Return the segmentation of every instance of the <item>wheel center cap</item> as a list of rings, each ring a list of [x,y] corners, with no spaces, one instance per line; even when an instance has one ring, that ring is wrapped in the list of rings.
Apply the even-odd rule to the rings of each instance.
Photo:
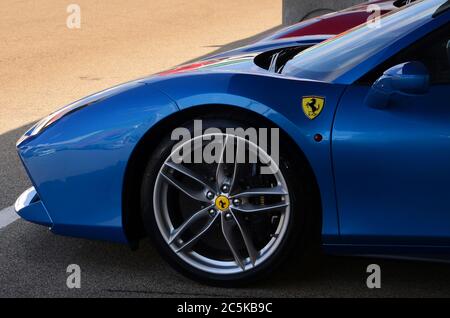
[[[216,198],[215,203],[216,208],[220,210],[221,211],[225,211],[229,209],[230,203],[229,199],[225,196],[221,195]]]

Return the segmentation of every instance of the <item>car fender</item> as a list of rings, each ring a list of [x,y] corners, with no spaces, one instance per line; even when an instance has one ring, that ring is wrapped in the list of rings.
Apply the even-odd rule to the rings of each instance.
[[[19,145],[18,151],[35,188],[53,222],[52,231],[57,234],[122,242],[127,242],[122,225],[122,187],[128,161],[135,147],[144,134],[155,124],[164,118],[178,111],[176,104],[164,94],[149,85],[139,83],[132,88],[83,108],[64,117],[34,138]]]
[[[230,106],[245,109],[260,114],[279,127],[293,140],[304,154],[310,165],[316,178],[320,191],[322,207],[322,228],[323,240],[327,242],[334,242],[339,235],[339,228],[331,159],[331,130],[335,112],[338,102],[346,86],[302,80],[262,74],[211,73],[201,75],[183,75],[174,77],[169,81],[153,82],[156,86],[174,99],[181,110],[191,109],[203,105],[209,105],[213,107]],[[301,110],[302,96],[319,95],[326,96],[327,104],[319,119],[309,120]],[[315,134],[320,134],[324,139],[319,143],[314,140]]]

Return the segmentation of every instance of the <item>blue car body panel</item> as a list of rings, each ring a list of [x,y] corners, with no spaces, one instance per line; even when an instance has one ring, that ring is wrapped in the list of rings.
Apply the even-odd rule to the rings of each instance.
[[[136,83],[125,91],[64,117],[58,124],[51,126],[36,138],[26,141],[19,146],[19,152],[32,181],[53,222],[52,231],[59,234],[96,239],[103,239],[120,242],[127,242],[122,225],[122,194],[123,182],[127,164],[134,148],[145,133],[157,122],[178,110],[177,106],[164,94],[142,83]]]
[[[364,99],[371,87],[354,85],[348,88],[343,97],[337,112],[333,130],[333,158],[340,219],[341,243],[383,244],[450,245],[450,198],[448,194],[450,178],[450,103],[448,102],[450,85],[441,85],[431,86],[427,94],[416,96],[398,96],[392,101],[393,105],[387,110],[374,109],[364,105]]]
[[[123,188],[127,165],[138,143],[149,130],[162,120],[178,112],[201,106],[219,108],[225,105],[258,113],[277,125],[292,138],[307,158],[319,185],[323,214],[323,243],[329,252],[363,255],[398,255],[437,258],[449,253],[450,239],[450,204],[446,192],[450,178],[450,134],[449,85],[432,87],[427,95],[398,102],[393,109],[386,110],[372,109],[363,103],[371,86],[357,85],[356,80],[391,56],[431,31],[449,22],[449,11],[434,18],[430,12],[399,29],[398,39],[364,59],[358,64],[328,81],[313,80],[296,76],[295,60],[284,74],[275,74],[257,66],[254,61],[260,50],[279,49],[279,44],[260,43],[261,47],[245,48],[215,56],[220,62],[194,70],[145,78],[103,94],[99,99],[93,97],[80,101],[92,104],[67,115],[33,137],[32,128],[18,145],[19,154],[33,183],[39,202],[33,208],[21,207],[18,212],[28,220],[50,226],[55,233],[96,239],[127,242],[123,227]],[[326,106],[315,120],[308,119],[302,111],[301,103],[304,96],[323,96]],[[429,6],[435,9],[446,1],[430,0],[414,5],[419,10]],[[339,37],[321,45],[324,51],[334,42],[341,41]],[[323,136],[323,142],[313,141],[315,133]],[[424,105],[429,103],[433,106],[431,113]],[[412,18],[415,9],[406,9]],[[308,58],[308,51],[297,56]],[[314,39],[303,39],[302,45]],[[344,58],[350,52],[342,52]],[[284,43],[283,47],[295,45]]]

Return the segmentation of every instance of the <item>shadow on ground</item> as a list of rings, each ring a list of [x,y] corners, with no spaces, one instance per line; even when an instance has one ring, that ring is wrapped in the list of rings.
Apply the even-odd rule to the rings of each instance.
[[[286,266],[264,281],[245,288],[233,289],[218,288],[201,285],[187,279],[172,270],[158,255],[150,242],[144,241],[138,251],[132,252],[127,246],[102,242],[56,236],[48,232],[45,228],[19,221],[0,231],[0,297],[45,297],[62,296],[85,297],[89,296],[126,297],[265,297],[273,298],[280,297],[450,297],[450,265],[438,264],[322,256],[310,257],[307,262],[295,257]],[[380,264],[382,271],[382,288],[378,290],[369,290],[366,286],[366,267],[373,263]],[[81,290],[69,290],[66,286],[66,269],[69,264],[77,264],[82,268]]]

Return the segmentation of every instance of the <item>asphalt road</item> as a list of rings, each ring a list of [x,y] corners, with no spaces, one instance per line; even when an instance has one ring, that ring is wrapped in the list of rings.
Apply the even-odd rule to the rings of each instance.
[[[55,236],[42,227],[19,220],[0,231],[0,297],[86,297],[90,296],[101,297],[254,297],[401,297],[450,297],[450,266],[442,264],[421,263],[322,256],[318,256],[308,260],[293,260],[273,276],[262,282],[248,288],[232,289],[216,288],[200,285],[182,277],[166,265],[147,241],[142,242],[140,249],[135,252],[122,245]],[[373,263],[380,264],[382,271],[382,288],[378,290],[371,290],[366,287],[366,267]],[[78,264],[81,269],[81,289],[67,289],[66,282],[68,275],[65,270],[69,264]]]
[[[95,91],[177,65],[203,55],[243,44],[278,26],[281,20],[281,0],[233,0],[221,1],[199,0],[168,0],[162,1],[128,0],[125,6],[122,0],[98,1],[78,0],[82,10],[82,29],[69,31],[64,24],[67,16],[65,3],[58,0],[34,1],[12,0],[1,4],[0,40],[0,211],[11,205],[19,194],[29,186],[29,182],[15,153],[14,143],[31,124],[54,109]],[[99,296],[126,297],[171,297],[175,296],[198,297],[330,297],[435,297],[450,296],[450,265],[425,263],[317,256],[304,260],[294,259],[272,277],[249,288],[225,289],[202,286],[177,274],[162,261],[149,242],[144,241],[138,251],[134,252],[122,245],[56,236],[42,227],[19,220],[0,230],[0,297],[42,297],[63,296],[76,297]],[[366,286],[366,266],[373,263],[380,264],[382,271],[382,289],[370,291]],[[66,285],[68,264],[78,264],[81,268],[81,289],[68,289]]]

